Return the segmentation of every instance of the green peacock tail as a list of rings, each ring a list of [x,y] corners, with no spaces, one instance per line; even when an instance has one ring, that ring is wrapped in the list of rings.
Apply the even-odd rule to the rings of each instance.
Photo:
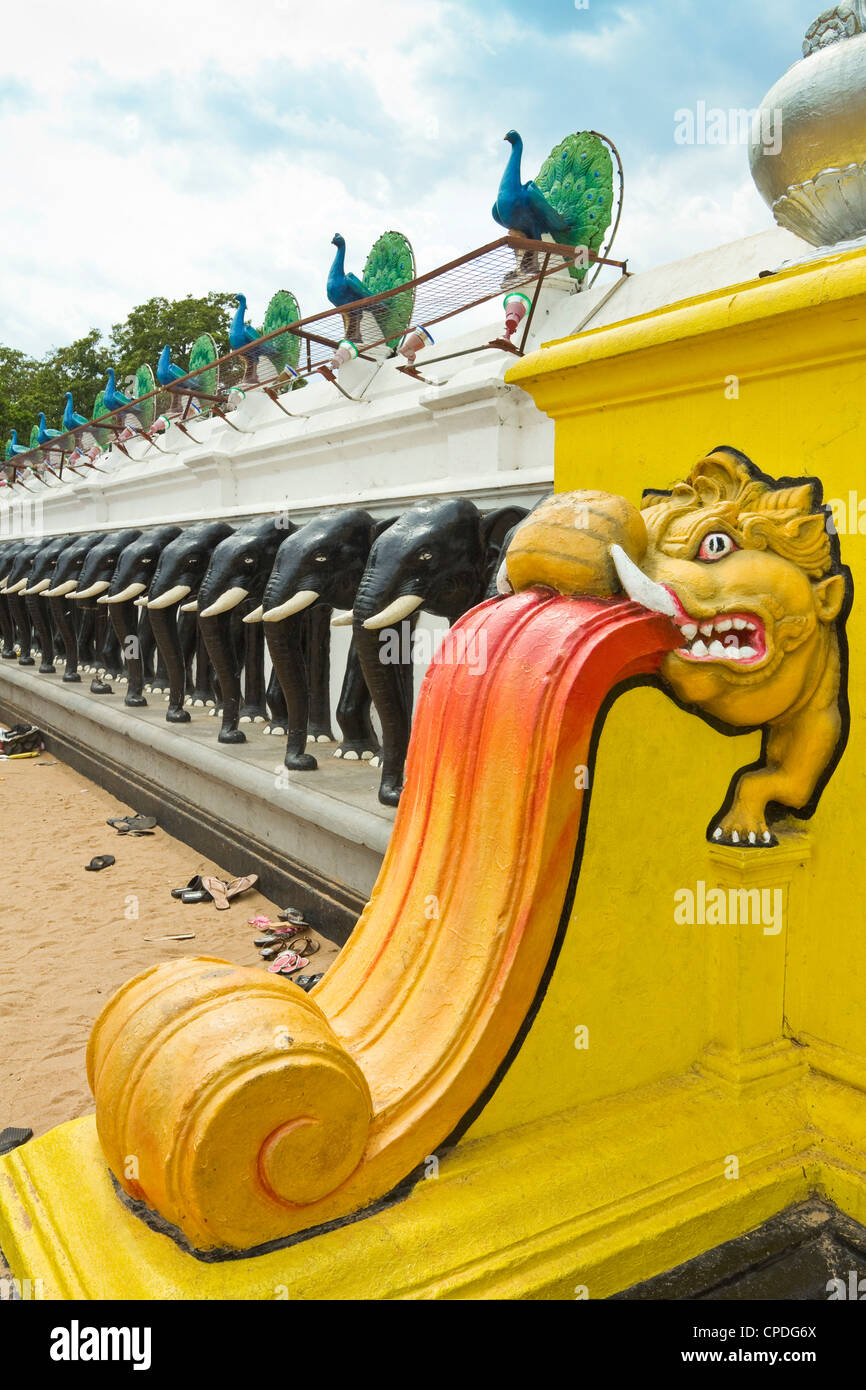
[[[263,336],[298,321],[301,317],[299,305],[294,295],[287,290],[280,290],[274,294],[268,304],[262,328]],[[300,352],[300,340],[295,334],[285,333],[265,344],[263,361],[271,363],[277,375],[288,366],[297,368]]]
[[[107,449],[112,439],[111,431],[104,429],[93,429],[89,432],[101,450]],[[91,418],[95,420],[109,413],[108,409],[105,404],[105,390],[100,390],[95,399]]]
[[[602,246],[612,218],[614,201],[613,162],[608,145],[594,132],[578,132],[568,136],[551,151],[535,180],[536,185],[548,201],[570,224],[568,233],[557,237],[561,243],[576,246],[585,246],[596,254]],[[569,273],[581,282],[586,276],[589,266],[572,266]]]
[[[153,394],[158,388],[153,370],[147,363],[139,367],[135,375],[132,394],[134,399],[138,400],[144,397],[148,397],[134,417],[142,428],[146,430],[150,430],[155,420],[156,410],[156,398]]]
[[[204,333],[197,338],[192,347],[189,364],[189,373],[196,372],[195,387],[206,395],[215,395],[217,386],[217,369],[209,365],[217,361],[218,353],[214,339],[210,334]],[[202,409],[207,410],[208,402],[202,402]]]
[[[415,259],[411,245],[404,235],[395,231],[389,231],[380,236],[371,249],[365,265],[363,281],[373,294],[379,294],[415,279]],[[410,289],[377,306],[376,320],[390,347],[394,350],[410,325],[414,307],[414,290]]]
[[[32,426],[30,435],[29,444],[30,449],[38,447],[39,443],[39,428],[37,424]]]

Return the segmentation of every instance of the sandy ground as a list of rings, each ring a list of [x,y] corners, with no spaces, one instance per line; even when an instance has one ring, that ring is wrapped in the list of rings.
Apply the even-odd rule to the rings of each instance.
[[[37,1135],[61,1122],[86,1114],[93,1108],[85,1074],[85,1051],[93,1020],[116,989],[146,966],[185,955],[202,953],[265,969],[252,940],[260,933],[246,924],[259,913],[275,920],[279,907],[252,891],[232,900],[228,910],[218,912],[213,903],[186,906],[170,896],[171,888],[185,886],[195,873],[233,877],[158,828],[152,837],[119,836],[105,821],[134,811],[45,752],[39,758],[0,763],[0,834],[2,838],[2,900],[0,904],[0,1130],[10,1125],[32,1128]],[[336,948],[315,932],[323,944],[303,973],[314,974],[335,959]],[[97,854],[114,854],[117,863],[95,874],[83,867]],[[148,942],[145,937],[194,932],[194,940]]]

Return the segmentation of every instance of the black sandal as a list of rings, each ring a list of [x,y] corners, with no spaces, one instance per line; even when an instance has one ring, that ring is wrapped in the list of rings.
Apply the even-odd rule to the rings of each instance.
[[[27,1142],[33,1137],[33,1129],[9,1127],[0,1132],[0,1155],[6,1154]]]
[[[111,855],[101,855],[93,857],[89,864],[84,866],[87,871],[99,871],[115,864],[115,857]]]

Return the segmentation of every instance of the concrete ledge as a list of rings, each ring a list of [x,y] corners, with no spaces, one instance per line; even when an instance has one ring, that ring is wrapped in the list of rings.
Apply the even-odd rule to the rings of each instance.
[[[43,730],[47,748],[136,810],[157,815],[160,825],[193,848],[216,859],[232,872],[259,872],[263,892],[276,901],[311,908],[322,927],[340,944],[346,940],[375,882],[389,838],[394,811],[377,803],[378,769],[332,759],[334,745],[316,745],[319,771],[305,774],[288,772],[282,765],[285,740],[264,735],[260,726],[245,726],[248,743],[229,747],[217,744],[218,722],[203,711],[193,711],[189,725],[167,725],[163,697],[152,694],[145,710],[123,706],[124,685],[116,683],[114,696],[91,695],[87,675],[78,687],[61,684],[62,666],[53,677],[5,661],[0,668],[0,717],[9,722],[29,721]]]

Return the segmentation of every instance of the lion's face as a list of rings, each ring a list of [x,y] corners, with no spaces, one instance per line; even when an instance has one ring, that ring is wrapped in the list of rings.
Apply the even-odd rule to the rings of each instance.
[[[817,670],[816,647],[824,640],[827,624],[837,616],[845,591],[840,575],[815,583],[799,566],[771,551],[738,545],[730,533],[709,519],[707,531],[696,536],[692,558],[667,554],[663,541],[649,549],[642,565],[647,573],[671,592],[678,607],[677,623],[683,634],[682,646],[665,657],[661,674],[677,696],[731,725],[744,726],[763,723],[789,708],[804,690],[810,670]]]

